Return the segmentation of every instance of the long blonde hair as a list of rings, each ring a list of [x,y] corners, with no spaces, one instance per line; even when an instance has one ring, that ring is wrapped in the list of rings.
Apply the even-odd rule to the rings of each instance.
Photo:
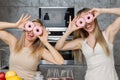
[[[24,46],[25,38],[25,31],[23,31],[23,32],[20,39],[18,40],[15,46],[15,49],[16,53],[20,51]],[[32,54],[38,53],[36,52],[44,47],[44,46],[39,39],[38,37],[34,42],[32,48]],[[36,22],[40,23],[42,27],[44,26],[42,22],[38,19],[34,20],[31,22]]]
[[[106,42],[102,34],[102,32],[99,27],[97,19],[94,20],[95,24],[95,36],[96,42],[97,42],[101,45],[107,56],[111,55],[110,54],[110,51],[109,50]],[[88,37],[89,36],[88,32],[83,29],[78,29],[80,30],[74,31],[73,35],[73,39],[82,38],[84,39]],[[81,57],[83,64],[84,62],[84,56],[82,52],[82,50],[74,50],[73,52],[74,58],[77,62],[79,59],[79,57]],[[79,16],[82,12],[86,12],[90,10],[89,8],[83,8],[82,10],[78,11],[77,16]]]

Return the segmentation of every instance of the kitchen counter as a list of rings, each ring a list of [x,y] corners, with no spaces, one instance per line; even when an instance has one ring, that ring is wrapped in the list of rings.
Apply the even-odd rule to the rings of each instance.
[[[41,71],[41,72],[45,79],[46,80],[47,76],[47,73],[48,69],[57,69],[61,71],[62,70],[64,70],[69,69],[73,71],[74,79],[75,80],[84,80],[84,78],[87,67],[86,65],[78,64],[73,64],[75,65],[71,64],[67,65],[63,64],[65,65],[61,65],[47,64],[41,64],[38,66],[38,70]],[[116,66],[116,70],[118,74],[118,75],[120,79],[120,65],[116,65],[115,68]],[[6,72],[9,70],[7,69],[4,69],[0,70],[0,72]]]

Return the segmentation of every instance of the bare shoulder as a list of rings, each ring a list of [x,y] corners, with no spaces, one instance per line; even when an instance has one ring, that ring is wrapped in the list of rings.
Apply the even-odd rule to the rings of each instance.
[[[0,30],[0,39],[2,40],[11,47],[15,45],[17,41],[17,38],[10,33],[6,31],[2,30]]]
[[[76,38],[78,39],[73,40],[73,41],[74,46],[75,44],[74,49],[81,49],[82,47],[82,46],[84,39],[80,38]]]

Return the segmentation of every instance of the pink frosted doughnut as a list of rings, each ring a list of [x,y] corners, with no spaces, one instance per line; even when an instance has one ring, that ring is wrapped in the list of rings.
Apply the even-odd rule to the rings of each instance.
[[[39,26],[35,26],[33,30],[33,33],[36,35],[41,35],[42,33],[42,28]]]
[[[32,31],[34,27],[34,24],[30,21],[25,24],[25,29],[28,31]]]
[[[81,28],[85,26],[86,22],[85,22],[84,18],[80,18],[76,23],[78,27],[82,27]]]
[[[90,13],[86,15],[85,16],[84,18],[87,23],[91,23],[93,20],[93,15]]]

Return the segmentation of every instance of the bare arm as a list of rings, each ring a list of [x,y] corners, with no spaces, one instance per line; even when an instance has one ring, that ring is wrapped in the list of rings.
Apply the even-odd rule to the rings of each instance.
[[[49,62],[53,63],[54,64],[58,64],[54,59],[50,52],[46,49],[44,49],[43,52],[42,57],[43,59],[48,61]],[[59,62],[59,64],[60,64],[60,63]]]
[[[4,22],[0,22],[0,39],[1,39],[7,44],[11,47],[13,47],[15,44],[17,40],[11,33],[4,31],[4,29],[9,28],[20,28],[20,25],[22,25],[31,17],[27,15],[24,16],[22,15],[19,20],[15,23]]]
[[[43,34],[44,35],[38,36],[41,41],[46,47],[48,50],[45,50],[44,55],[43,53],[42,57],[47,60],[56,64],[63,64],[64,63],[64,59],[63,58],[57,50],[49,43],[48,44],[47,37],[48,39],[48,34],[46,30],[47,29],[43,29]]]
[[[23,25],[25,22],[26,24],[26,21],[32,16],[26,15],[22,15],[19,20],[15,23],[5,22],[0,22],[0,30],[8,28],[22,28],[22,29],[24,28],[19,25]]]
[[[110,9],[103,9],[102,12],[105,13],[109,13],[114,14],[118,16],[112,24],[108,26],[108,28],[106,30],[106,34],[108,38],[109,42],[114,43],[115,38],[117,34],[120,30],[120,8],[112,8]]]
[[[82,44],[81,46],[83,40],[79,38],[80,39],[77,39],[70,41],[65,42],[63,47],[60,49],[57,50],[74,50],[81,49],[82,48]]]
[[[12,48],[13,48],[17,40],[17,38],[16,38],[10,33],[3,30],[0,30],[0,39],[2,40]]]
[[[44,50],[44,53],[42,54],[42,58],[46,60],[55,64],[63,64],[64,62],[64,60],[60,53],[48,43],[46,42],[45,46],[49,49],[48,50]]]
[[[12,28],[16,28],[17,25],[14,23],[4,22],[0,22],[0,31],[1,29]]]
[[[74,31],[80,29],[80,27],[77,27],[76,24],[77,17],[75,17],[72,22],[70,19],[70,23],[67,30],[63,36],[58,40],[55,46],[56,49],[61,50],[71,50],[80,49],[81,47],[81,41],[82,40],[78,39],[71,41],[66,41],[66,38]]]
[[[64,46],[64,45],[67,41],[66,40],[68,36],[69,36],[71,32],[70,31],[66,31],[64,35],[56,42],[55,48],[59,50],[61,50]]]
[[[101,14],[106,13],[114,14],[118,16],[113,23],[108,26],[105,32],[106,32],[106,36],[107,36],[110,43],[114,43],[114,40],[117,33],[119,32],[120,28],[120,8],[99,8],[101,9],[97,8],[94,8],[90,11],[94,13],[95,17],[95,18]]]
[[[66,32],[57,42],[55,46],[56,49],[59,50],[72,50],[81,49],[82,45],[81,45],[83,40],[79,38],[74,40],[68,41],[66,41],[66,40],[68,33]]]

